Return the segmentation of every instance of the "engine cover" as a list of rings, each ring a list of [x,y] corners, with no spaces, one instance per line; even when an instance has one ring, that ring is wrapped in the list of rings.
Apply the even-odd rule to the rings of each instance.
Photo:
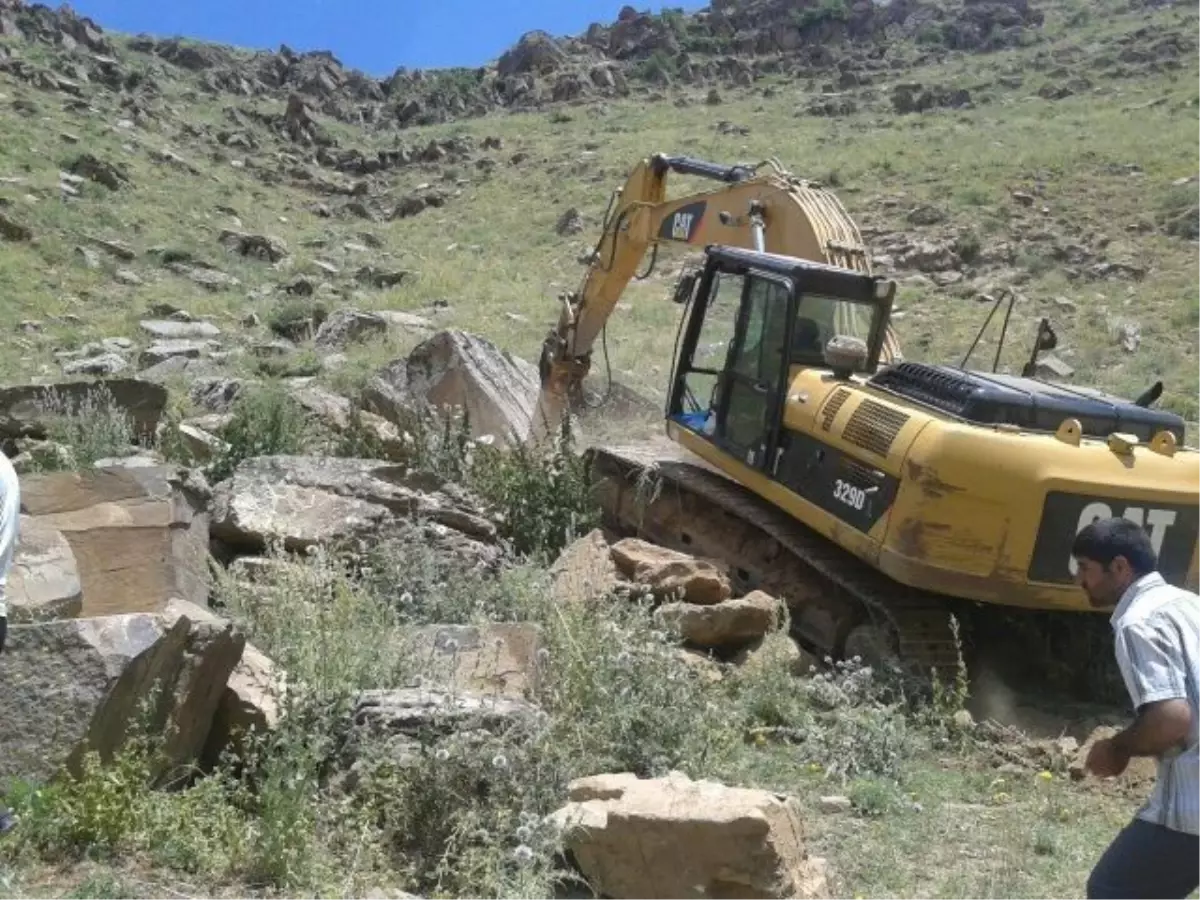
[[[1184,439],[1185,423],[1182,417],[1166,411],[1146,408],[1096,390],[1052,384],[1031,378],[970,371],[949,366],[912,362],[903,362],[876,373],[868,382],[874,387],[923,404],[969,422],[985,425],[1010,424],[1030,431],[1055,432],[1065,419],[1076,418],[1081,422],[1084,435],[1102,439],[1115,432],[1133,434],[1146,443],[1159,431],[1171,431],[1181,446]]]

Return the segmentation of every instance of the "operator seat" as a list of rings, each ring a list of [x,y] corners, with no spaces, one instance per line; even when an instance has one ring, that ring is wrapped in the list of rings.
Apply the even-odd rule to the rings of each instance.
[[[820,356],[822,352],[819,325],[813,320],[808,318],[797,317],[791,347],[791,358]]]

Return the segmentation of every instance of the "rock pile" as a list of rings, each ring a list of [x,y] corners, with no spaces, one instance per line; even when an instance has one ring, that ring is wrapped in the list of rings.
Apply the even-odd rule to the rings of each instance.
[[[786,618],[783,602],[759,589],[735,598],[729,577],[722,567],[710,561],[674,551],[637,538],[624,538],[611,543],[599,529],[587,534],[565,550],[552,569],[554,595],[565,602],[595,602],[619,595],[650,595],[656,603],[654,618],[665,629],[680,636],[684,648],[737,664],[750,662],[769,636],[776,635],[787,643],[790,668],[798,671],[809,659],[790,637],[779,633]]]

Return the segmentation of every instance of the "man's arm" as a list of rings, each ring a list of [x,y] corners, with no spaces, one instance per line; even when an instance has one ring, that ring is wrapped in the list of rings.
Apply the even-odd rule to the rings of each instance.
[[[1179,746],[1187,738],[1191,725],[1191,711],[1187,700],[1186,675],[1182,654],[1173,629],[1142,620],[1122,628],[1116,637],[1116,649],[1131,700],[1137,712],[1134,722],[1109,741],[1115,755],[1126,762],[1133,756],[1159,756]]]
[[[1160,756],[1185,743],[1191,727],[1191,709],[1186,699],[1172,698],[1149,702],[1140,707],[1134,722],[1111,739],[1115,751],[1122,757]]]

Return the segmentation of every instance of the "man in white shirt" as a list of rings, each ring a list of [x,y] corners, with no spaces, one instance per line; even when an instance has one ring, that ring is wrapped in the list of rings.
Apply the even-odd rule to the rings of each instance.
[[[20,517],[20,493],[17,475],[10,461],[4,453],[0,451],[0,651],[2,653],[6,638],[7,624],[7,602],[6,598],[7,578],[18,542]]]
[[[20,512],[20,494],[17,474],[6,455],[0,450],[0,654],[4,650],[7,634],[7,580],[19,538]],[[10,830],[15,823],[10,810],[0,807],[0,833]]]
[[[1157,758],[1157,776],[1153,792],[1128,824],[1114,839],[1092,871],[1087,884],[1088,898],[1184,898],[1200,884],[1200,618],[1200,596],[1168,584],[1156,570],[1157,560],[1150,539],[1141,526],[1122,518],[1101,519],[1082,529],[1071,550],[1079,566],[1078,578],[1091,603],[1098,608],[1112,608],[1115,653],[1135,715],[1135,721],[1111,739],[1096,741],[1087,758],[1087,769],[1100,777],[1120,776],[1134,756]]]

